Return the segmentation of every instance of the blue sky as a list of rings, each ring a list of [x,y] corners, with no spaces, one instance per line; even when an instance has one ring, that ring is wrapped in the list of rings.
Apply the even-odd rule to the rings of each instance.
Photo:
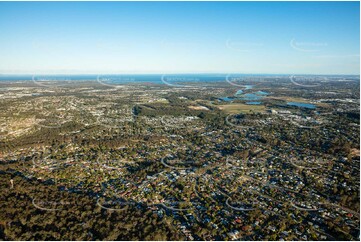
[[[61,73],[240,73],[298,74],[360,74],[360,23],[359,2],[0,2],[0,73],[6,74]]]

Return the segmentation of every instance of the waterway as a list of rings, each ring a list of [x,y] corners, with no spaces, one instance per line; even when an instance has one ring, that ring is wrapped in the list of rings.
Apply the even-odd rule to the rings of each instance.
[[[299,107],[303,108],[314,109],[316,108],[316,106],[312,104],[299,102],[288,102],[287,105]]]

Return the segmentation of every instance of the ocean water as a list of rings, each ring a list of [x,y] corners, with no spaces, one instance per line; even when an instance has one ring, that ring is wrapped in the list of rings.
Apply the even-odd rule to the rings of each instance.
[[[226,75],[222,74],[173,74],[168,75],[158,74],[122,74],[120,75],[0,75],[0,81],[32,81],[33,79],[36,81],[94,81],[100,81],[107,84],[115,84],[138,83],[146,83],[165,84],[167,83],[172,84],[191,83],[214,82],[225,82]]]

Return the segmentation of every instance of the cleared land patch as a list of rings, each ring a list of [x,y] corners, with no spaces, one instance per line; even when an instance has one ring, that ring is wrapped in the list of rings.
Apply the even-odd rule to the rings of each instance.
[[[221,105],[217,105],[218,108],[229,114],[242,113],[260,112],[264,112],[265,110],[265,106],[261,105],[248,105],[240,103],[233,103],[231,104]]]

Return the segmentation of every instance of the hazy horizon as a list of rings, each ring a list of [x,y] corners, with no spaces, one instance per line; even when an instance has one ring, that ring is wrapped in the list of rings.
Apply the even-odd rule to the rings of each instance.
[[[208,73],[232,73],[336,75],[360,75],[360,45],[359,2],[32,2],[0,2],[0,31],[5,38],[0,39],[0,73],[7,74],[111,74]]]

